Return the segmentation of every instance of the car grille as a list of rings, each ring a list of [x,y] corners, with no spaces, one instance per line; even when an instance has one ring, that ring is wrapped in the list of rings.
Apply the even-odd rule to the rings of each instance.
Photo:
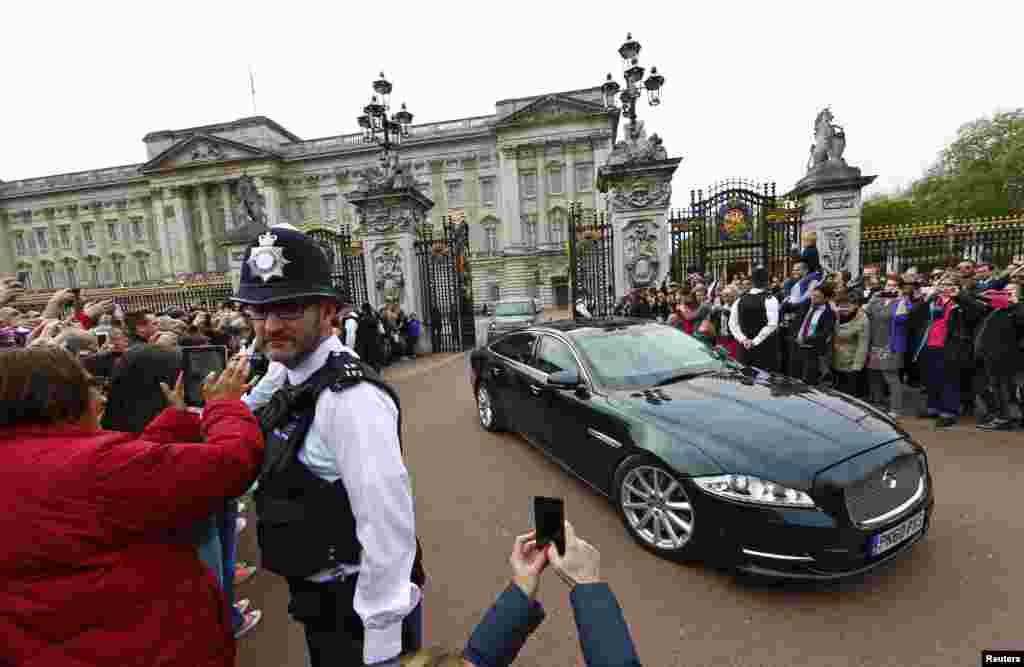
[[[859,524],[870,524],[878,522],[884,517],[912,499],[926,482],[924,465],[919,455],[901,457],[879,468],[866,478],[847,488],[845,495],[846,506],[852,520]]]

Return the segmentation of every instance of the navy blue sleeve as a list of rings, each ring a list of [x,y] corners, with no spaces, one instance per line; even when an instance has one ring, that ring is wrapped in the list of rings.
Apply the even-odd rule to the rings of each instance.
[[[640,663],[620,606],[607,584],[603,583],[579,584],[573,588],[570,598],[574,611],[581,648],[588,667],[640,667]]]
[[[539,602],[530,600],[518,586],[512,583],[502,593],[472,634],[463,652],[465,658],[478,667],[506,667],[512,663],[530,635],[541,623],[545,617],[545,612]]]

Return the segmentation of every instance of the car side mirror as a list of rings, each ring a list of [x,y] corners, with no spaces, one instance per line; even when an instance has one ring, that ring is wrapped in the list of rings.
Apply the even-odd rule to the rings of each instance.
[[[566,389],[575,389],[581,385],[578,369],[568,369],[549,374],[547,380],[547,385],[555,388]]]

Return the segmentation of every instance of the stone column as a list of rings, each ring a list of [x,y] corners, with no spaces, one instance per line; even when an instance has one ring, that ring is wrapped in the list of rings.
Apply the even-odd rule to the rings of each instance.
[[[4,239],[0,244],[0,273],[9,273],[14,274],[16,270],[14,258],[14,251],[13,247],[14,241],[13,236],[10,231],[10,218],[8,214],[0,211],[0,239]]]
[[[537,237],[536,241],[538,245],[545,242],[546,238],[547,214],[547,192],[548,184],[546,162],[546,146],[541,146],[537,148],[539,153],[536,158],[537,168],[537,190],[536,207]]]
[[[503,247],[521,244],[522,240],[520,217],[518,172],[517,165],[517,147],[503,147],[499,152],[499,194],[501,199],[500,208],[502,224],[506,231],[507,238],[503,239]]]
[[[232,208],[232,201],[230,191],[230,183],[227,181],[223,181],[220,186],[221,197],[225,213],[225,232],[230,230],[233,226],[232,217],[233,213]]]
[[[668,219],[671,194],[671,180],[682,158],[668,158],[664,150],[641,136],[637,141],[620,143],[608,158],[608,163],[598,169],[597,188],[608,197],[614,234],[614,259],[616,300],[633,288],[659,286],[671,270],[671,240]]]
[[[167,279],[173,278],[173,257],[175,249],[169,238],[168,227],[174,221],[167,220],[164,214],[165,206],[169,205],[167,200],[161,196],[160,191],[153,191],[150,198],[152,203],[152,214],[154,222],[154,239],[160,259],[162,278]]]
[[[257,186],[265,198],[265,210],[267,218],[267,225],[272,227],[280,223],[280,205],[281,199],[279,183],[275,178],[267,176],[257,178]]]
[[[211,273],[217,271],[216,260],[216,253],[218,248],[212,222],[211,214],[209,208],[207,184],[200,184],[196,186],[197,192],[197,200],[202,231],[202,242],[206,260],[205,266],[199,269]]]
[[[860,245],[861,233],[862,188],[874,181],[876,176],[862,176],[859,168],[850,167],[844,163],[826,162],[812,170],[796,185],[790,195],[800,200],[804,206],[802,233],[815,232],[817,237],[817,246],[823,270],[830,272],[849,270],[855,280],[861,273]]]
[[[190,215],[185,201],[183,188],[179,187],[165,189],[165,200],[172,203],[174,211],[174,220],[166,222],[169,245],[173,248],[172,259],[172,275],[176,278],[177,274],[194,272],[194,262],[193,241],[190,223]]]
[[[575,199],[577,194],[577,188],[575,166],[575,153],[577,144],[569,143],[564,151],[565,159],[565,176],[563,180],[563,189],[570,201]]]

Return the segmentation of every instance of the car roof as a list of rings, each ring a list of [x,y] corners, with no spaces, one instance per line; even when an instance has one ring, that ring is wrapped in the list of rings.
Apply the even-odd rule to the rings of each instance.
[[[533,330],[550,330],[562,333],[572,333],[578,331],[592,329],[617,329],[655,324],[655,321],[648,319],[621,317],[608,317],[604,318],[591,318],[567,319],[545,322],[530,328]]]

